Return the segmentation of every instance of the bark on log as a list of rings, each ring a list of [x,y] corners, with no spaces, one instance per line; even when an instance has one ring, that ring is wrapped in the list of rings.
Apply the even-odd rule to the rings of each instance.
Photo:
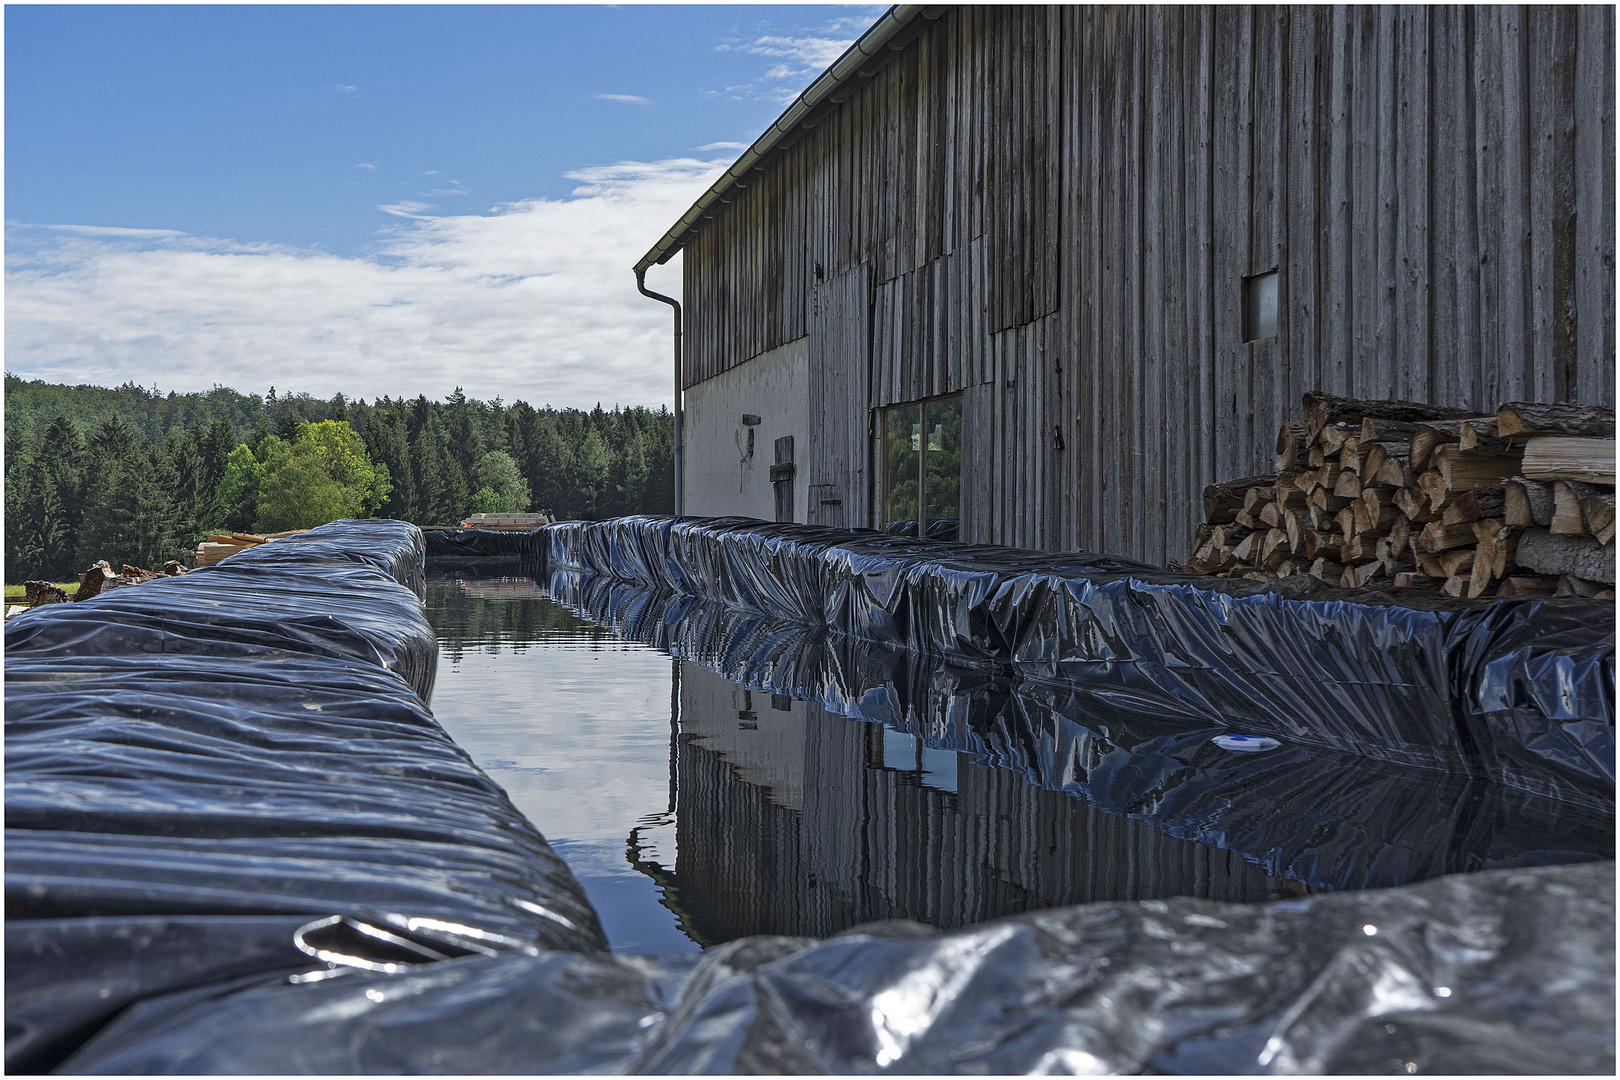
[[[1501,406],[1497,412],[1498,431],[1503,436],[1521,435],[1526,436],[1554,435],[1601,438],[1611,440],[1615,438],[1615,414],[1613,409],[1597,406],[1585,406],[1561,403],[1537,403],[1513,402]]]
[[[1612,539],[1606,544],[1586,536],[1555,536],[1545,529],[1533,528],[1526,530],[1519,540],[1515,558],[1519,565],[1541,574],[1554,575],[1570,575],[1611,585],[1615,584],[1615,546]]]
[[[1362,423],[1359,436],[1362,444],[1383,441],[1397,441],[1408,445],[1411,439],[1422,427],[1420,423],[1386,419],[1375,417],[1365,417]]]
[[[1361,423],[1367,418],[1412,422],[1419,422],[1434,419],[1461,419],[1475,415],[1471,410],[1440,407],[1424,403],[1399,400],[1365,400],[1334,396],[1317,391],[1309,391],[1303,397],[1305,416],[1313,438],[1331,423]]]

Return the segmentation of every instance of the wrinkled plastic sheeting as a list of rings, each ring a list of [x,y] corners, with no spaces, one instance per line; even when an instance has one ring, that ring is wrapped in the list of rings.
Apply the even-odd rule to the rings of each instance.
[[[187,656],[240,657],[244,662],[315,656],[375,665],[400,676],[423,701],[430,700],[437,667],[437,644],[420,606],[425,587],[421,531],[399,522],[343,521],[240,552],[224,562],[180,576],[109,591],[81,603],[57,604],[34,609],[5,624],[6,659],[142,655],[183,666]]]
[[[548,542],[540,526],[527,530],[500,530],[465,528],[455,529],[436,529],[423,531],[427,559],[462,559],[500,557],[517,557],[532,560],[539,564],[542,572]]]
[[[1483,775],[1538,794],[1596,804],[1613,803],[1614,609],[1610,603],[1572,598],[1526,597],[1479,601],[1331,589],[1308,577],[1263,583],[1178,574],[1113,557],[937,543],[870,532],[732,518],[711,519],[631,517],[595,523],[569,522],[546,527],[549,568],[584,571],[699,597],[785,620],[821,625],[859,639],[969,665],[1016,668],[1023,675],[1063,684],[1108,684],[1167,701],[1214,724],[1395,763]]]
[[[425,596],[424,560],[426,552],[423,532],[415,528],[400,528],[403,523],[385,519],[343,519],[307,531],[294,537],[248,548],[230,557],[229,565],[283,566],[294,567],[306,572],[324,571],[335,580],[348,565],[371,566],[383,571],[400,584],[410,589],[422,600]]]
[[[914,923],[872,923],[823,941],[784,937],[747,937],[694,956],[667,958],[568,954],[462,958],[389,976],[353,975],[310,986],[244,985],[233,993],[152,1000],[133,1009],[65,1066],[83,1073],[421,1072],[510,1073],[1270,1073],[1612,1073],[1614,1069],[1614,868],[1612,863],[1457,875],[1398,889],[1243,906],[1192,900],[1103,903],[1012,916],[952,933],[934,933]]]
[[[1034,786],[1069,794],[1104,812],[1149,822],[1172,836],[1236,852],[1271,875],[1334,891],[1386,887],[1457,872],[1614,858],[1614,809],[1569,803],[1462,774],[1445,774],[1321,748],[1287,744],[1263,754],[1228,753],[1211,740],[1229,730],[1181,707],[1176,699],[1103,683],[1060,684],[949,664],[685,595],[659,592],[611,578],[558,570],[548,579],[547,592],[591,621],[684,660],[694,661],[755,692],[790,695],[846,717],[914,735],[931,748],[968,754],[985,766],[1013,772]]]
[[[413,586],[422,580],[419,530],[398,521],[332,525],[241,554],[217,567],[28,612],[6,625],[6,1055],[10,1071],[49,1070],[126,1007],[152,996],[246,978],[279,980],[328,973],[327,963],[294,943],[300,927],[338,916],[352,921],[322,931],[335,957],[390,934],[396,954],[411,957],[606,947],[596,916],[573,875],[502,792],[444,732],[423,703],[436,662],[436,644]]]

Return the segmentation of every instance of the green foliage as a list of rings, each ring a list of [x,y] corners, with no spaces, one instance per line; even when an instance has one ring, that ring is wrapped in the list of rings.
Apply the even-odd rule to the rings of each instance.
[[[478,488],[473,497],[474,507],[471,513],[522,513],[528,510],[531,500],[530,485],[522,475],[515,461],[503,451],[491,451],[483,456],[472,471],[472,482]]]
[[[274,436],[264,442],[262,456],[264,475],[260,485],[255,528],[262,532],[307,528],[344,518],[364,517],[386,500],[390,487],[387,469],[373,466],[363,441],[347,421],[325,421],[313,424],[300,422],[290,442]]]
[[[257,512],[259,497],[265,476],[265,467],[246,444],[240,444],[228,454],[222,476],[216,488],[216,504],[220,507],[225,526],[232,531],[244,531],[252,528]]]
[[[255,531],[272,532],[312,527],[345,517],[346,491],[325,469],[319,450],[309,442],[287,443],[276,437],[266,442],[265,476],[259,493]]]
[[[459,390],[441,402],[383,397],[372,402],[270,393],[261,398],[221,387],[199,394],[166,394],[129,384],[115,389],[53,385],[5,376],[5,580],[76,580],[95,559],[151,566],[179,556],[209,531],[304,527],[341,517],[377,514],[425,524],[454,524],[471,512],[547,511],[561,519],[672,512],[672,418],[666,409],[560,410],[469,398]]]

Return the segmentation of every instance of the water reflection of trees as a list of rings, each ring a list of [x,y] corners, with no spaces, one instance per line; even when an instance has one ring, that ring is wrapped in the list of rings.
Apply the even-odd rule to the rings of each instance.
[[[519,649],[542,639],[565,638],[592,645],[609,645],[619,640],[609,631],[594,625],[542,594],[532,578],[429,582],[425,601],[427,618],[440,642],[441,654],[451,661],[459,661],[468,648],[497,644]]]

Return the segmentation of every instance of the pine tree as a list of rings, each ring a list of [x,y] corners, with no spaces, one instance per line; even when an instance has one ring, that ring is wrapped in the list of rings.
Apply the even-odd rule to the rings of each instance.
[[[39,572],[49,580],[68,580],[78,575],[73,541],[81,525],[86,453],[85,446],[76,426],[64,416],[58,415],[42,434],[37,454],[45,474],[40,483],[48,485],[56,506],[50,513],[59,516],[60,534],[48,525],[40,534],[56,537],[44,550],[44,561]]]
[[[369,419],[364,434],[367,451],[373,461],[387,468],[392,487],[389,497],[378,511],[381,516],[403,520],[415,520],[417,501],[416,470],[407,440],[405,420],[402,411],[391,408],[374,412]]]
[[[31,484],[33,457],[32,453],[8,449],[5,482],[5,577],[8,584],[37,579],[42,575],[41,553],[33,542],[38,530],[38,500]]]

